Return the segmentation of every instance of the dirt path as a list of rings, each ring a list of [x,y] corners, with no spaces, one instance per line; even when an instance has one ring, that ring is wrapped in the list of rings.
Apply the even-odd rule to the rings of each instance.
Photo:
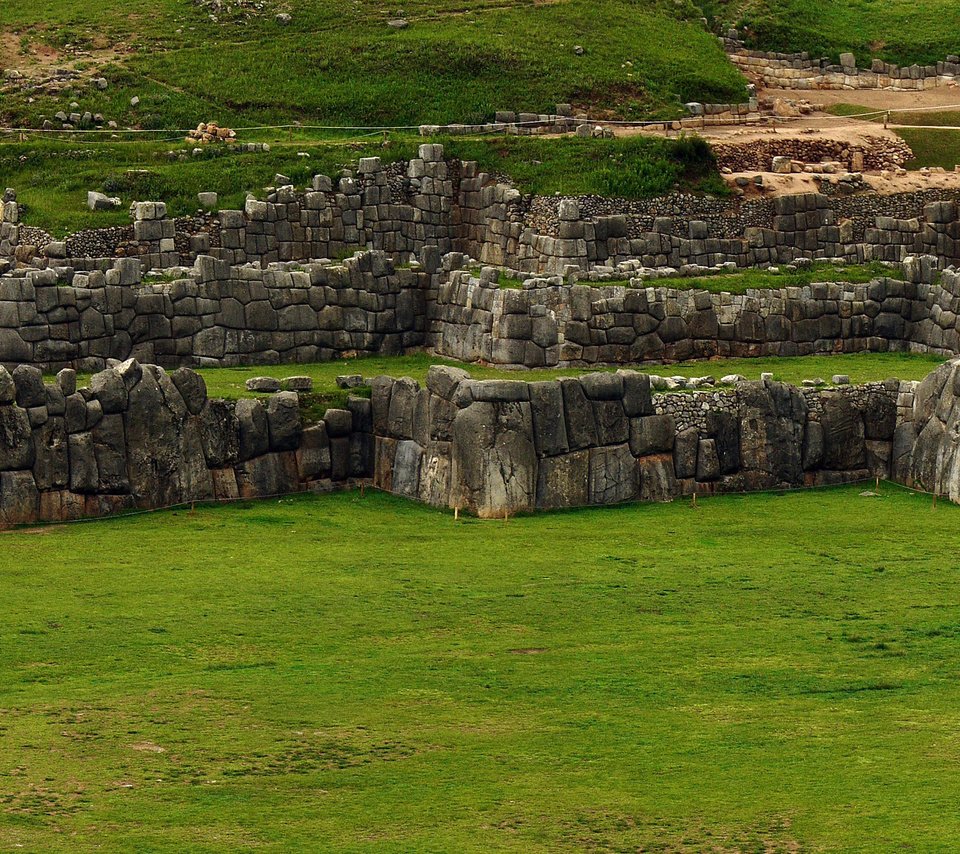
[[[826,106],[841,104],[850,104],[876,110],[944,108],[953,107],[960,109],[960,86],[941,86],[936,88],[922,91],[868,90],[798,90],[766,89],[762,90],[761,96],[797,100],[807,100],[811,103]]]

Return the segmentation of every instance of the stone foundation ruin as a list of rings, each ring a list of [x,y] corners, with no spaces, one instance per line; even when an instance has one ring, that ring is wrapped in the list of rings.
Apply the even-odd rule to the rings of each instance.
[[[236,211],[173,220],[161,202],[136,203],[131,228],[81,234],[28,249],[14,192],[6,192],[0,223],[0,403],[0,520],[12,525],[193,501],[261,496],[365,483],[422,501],[486,516],[634,500],[666,500],[686,494],[820,485],[881,477],[959,497],[953,362],[919,384],[894,381],[831,389],[797,388],[768,381],[682,394],[654,393],[647,375],[625,370],[548,382],[476,381],[454,368],[432,368],[425,389],[408,379],[373,378],[370,400],[358,395],[314,424],[304,424],[296,392],[236,402],[208,400],[202,379],[190,367],[291,363],[426,349],[454,358],[515,367],[629,365],[694,358],[898,350],[960,355],[960,214],[956,198],[943,190],[889,197],[819,193],[737,202],[682,196],[636,203],[594,198],[529,198],[467,163],[446,162],[441,147],[428,144],[402,169],[362,160],[357,176],[337,182],[318,175],[308,193],[284,186]],[[758,266],[803,266],[820,258],[836,263],[884,261],[889,273],[864,284],[830,283],[728,294],[683,288],[683,278]],[[95,373],[87,388],[75,389],[74,370]],[[60,372],[55,383],[44,383],[42,372]]]

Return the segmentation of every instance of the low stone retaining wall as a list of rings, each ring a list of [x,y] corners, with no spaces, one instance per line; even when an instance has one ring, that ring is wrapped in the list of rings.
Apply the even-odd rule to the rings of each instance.
[[[357,249],[380,249],[402,263],[433,245],[439,252],[460,251],[491,264],[540,273],[562,273],[569,265],[582,269],[612,260],[636,259],[648,266],[732,262],[742,266],[788,262],[799,257],[839,257],[853,261],[874,258],[898,260],[909,254],[938,253],[946,264],[959,262],[957,191],[938,190],[888,196],[861,193],[851,196],[828,195],[838,189],[822,184],[823,192],[754,200],[727,200],[682,194],[646,200],[528,197],[469,162],[445,161],[440,145],[423,145],[418,159],[384,168],[377,157],[362,160],[356,177],[337,181],[318,174],[307,193],[288,185],[271,192],[265,201],[250,200],[244,210],[170,220],[162,203],[139,203],[133,206],[134,226],[84,232],[62,241],[46,243],[36,264],[88,271],[110,267],[115,256],[136,257],[148,268],[168,268],[207,254],[234,265],[337,258]],[[33,254],[21,237],[15,195],[10,190],[0,225],[0,258],[31,262]],[[894,160],[905,153],[800,145],[787,141],[789,156],[824,156],[870,167],[876,158]],[[736,167],[769,167],[773,155],[783,153],[762,143],[729,156]],[[877,225],[877,218],[900,220],[891,228]]]
[[[936,258],[923,256],[904,263],[904,276],[877,279],[865,285],[823,284],[801,288],[759,289],[740,296],[679,289],[636,278],[630,286],[568,284],[560,277],[527,279],[522,289],[500,288],[492,268],[475,277],[459,253],[443,255],[427,246],[421,262],[397,268],[383,252],[360,253],[340,264],[276,264],[265,270],[255,266],[233,267],[206,255],[172,282],[142,280],[137,259],[119,259],[109,271],[83,273],[64,268],[26,271],[22,276],[0,276],[0,365],[30,364],[51,372],[66,366],[87,372],[103,369],[109,359],[136,359],[165,366],[228,366],[319,361],[360,354],[396,354],[426,346],[461,361],[533,367],[567,364],[619,364],[728,356],[788,355],[869,350],[919,350],[954,355],[960,351],[960,273],[952,269],[938,271]]]
[[[143,283],[138,259],[121,259],[107,272],[78,273],[66,268],[26,271],[22,277],[0,277],[0,363],[12,366],[26,362],[51,371],[67,366],[86,371],[103,369],[108,358],[122,360],[130,357],[171,367],[258,364],[327,360],[350,353],[393,354],[425,344],[427,301],[432,295],[433,275],[421,265],[397,269],[382,251],[360,254],[339,264],[279,265],[274,269],[235,267],[203,255],[189,276],[158,284]],[[436,251],[422,253],[434,271],[440,262]]]
[[[953,84],[960,75],[960,57],[950,56],[934,65],[915,65],[904,67],[874,59],[869,69],[857,67],[855,56],[851,53],[840,54],[840,64],[833,64],[828,58],[812,59],[807,52],[791,54],[748,50],[733,30],[722,42],[731,60],[745,75],[766,87],[804,90],[861,89],[921,90]]]

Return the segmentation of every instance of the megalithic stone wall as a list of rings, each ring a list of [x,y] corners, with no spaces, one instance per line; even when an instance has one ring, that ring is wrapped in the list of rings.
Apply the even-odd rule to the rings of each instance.
[[[202,377],[186,368],[171,372],[130,360],[94,375],[87,388],[76,389],[74,372],[65,369],[49,384],[35,368],[0,369],[0,524],[53,521],[214,499],[256,498],[307,490],[321,491],[363,482],[408,498],[493,518],[512,513],[637,501],[666,501],[682,495],[817,486],[886,476],[942,492],[960,503],[959,361],[941,368],[922,383],[888,382],[820,390],[767,382],[742,383],[734,389],[702,393],[652,395],[648,376],[627,370],[543,382],[475,381],[459,369],[434,366],[423,389],[413,379],[374,378],[369,399],[350,397],[347,409],[328,409],[320,423],[303,424],[297,394],[285,391],[264,399],[208,400]]]
[[[22,365],[11,374],[0,367],[0,523],[11,524],[65,520],[106,514],[132,508],[157,508],[191,501],[263,497],[310,489],[324,491],[373,475],[372,417],[369,399],[350,398],[348,409],[329,409],[319,424],[303,425],[297,393],[281,392],[264,401],[255,399],[232,401],[209,399],[201,376],[185,368],[168,374],[161,368],[130,360],[93,376],[88,387],[77,389],[75,372],[62,370],[53,384],[45,383],[39,369]]]
[[[597,373],[549,382],[475,381],[458,369],[432,366],[424,389],[412,380],[374,379],[372,399],[375,441],[375,484],[382,489],[437,505],[461,508],[486,518],[511,513],[626,502],[669,500],[679,495],[823,485],[891,475],[897,424],[912,416],[897,403],[914,388],[895,381],[831,390],[800,389],[775,382],[743,383],[734,390],[693,395],[652,396],[648,376],[635,372]]]
[[[429,247],[422,252],[424,263],[398,269],[383,252],[364,252],[339,264],[278,265],[266,271],[257,267],[233,267],[209,256],[201,256],[190,274],[176,281],[151,284],[142,280],[137,258],[118,259],[110,271],[79,273],[67,267],[27,271],[21,276],[0,277],[0,362],[11,367],[25,362],[51,372],[65,366],[87,371],[101,370],[109,359],[136,359],[169,367],[255,364],[328,360],[344,354],[371,353],[395,354],[424,343],[427,319],[426,301],[433,291],[433,273],[440,263],[437,251]]]

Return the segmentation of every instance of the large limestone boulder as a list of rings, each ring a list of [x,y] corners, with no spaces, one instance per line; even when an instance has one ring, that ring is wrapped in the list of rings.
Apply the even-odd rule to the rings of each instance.
[[[482,517],[495,517],[504,513],[534,510],[536,490],[536,451],[533,440],[532,417],[529,401],[476,401],[458,411],[453,424],[453,452],[451,502],[456,506],[468,509]]]

